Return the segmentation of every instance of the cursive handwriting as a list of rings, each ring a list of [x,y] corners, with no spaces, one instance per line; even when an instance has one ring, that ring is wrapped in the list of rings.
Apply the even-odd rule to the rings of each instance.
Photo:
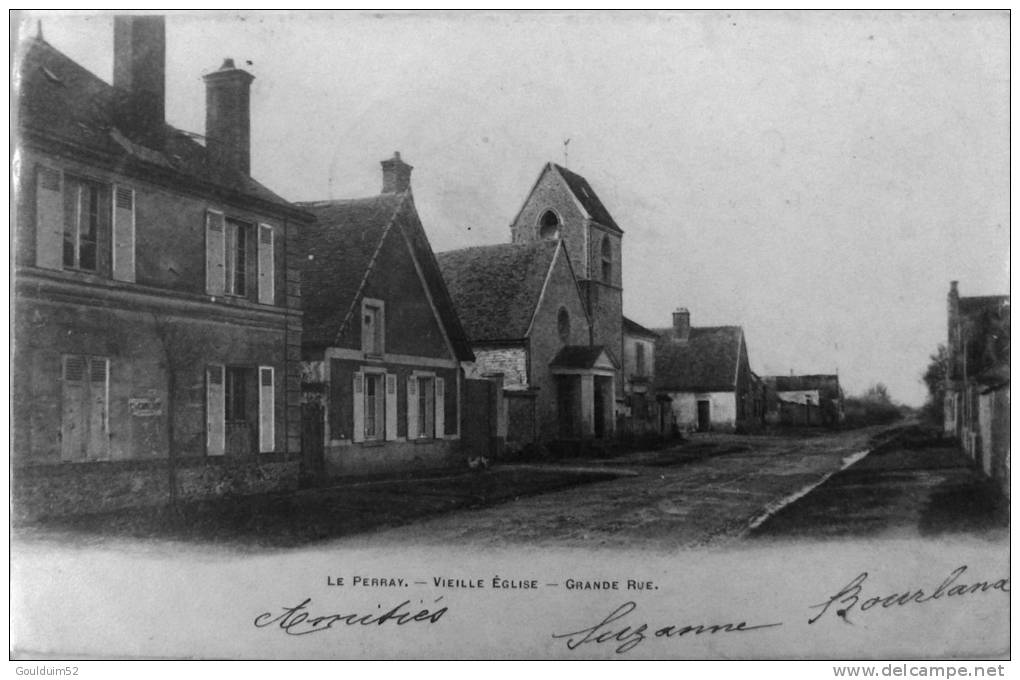
[[[863,612],[879,605],[883,608],[913,604],[922,604],[945,597],[967,596],[996,590],[1009,593],[1009,579],[1005,578],[992,582],[980,581],[969,584],[957,584],[956,582],[966,571],[968,567],[964,565],[955,569],[929,595],[923,588],[908,588],[905,592],[865,597],[862,593],[863,587],[868,577],[868,572],[862,572],[826,601],[810,608],[820,610],[816,615],[809,619],[808,623],[813,624],[831,610],[847,623],[852,623],[849,619],[849,614],[856,608]]]
[[[432,624],[437,623],[448,610],[445,606],[433,611],[423,607],[416,613],[404,610],[411,603],[408,599],[380,614],[337,613],[312,617],[308,610],[312,598],[307,598],[297,606],[283,608],[282,612],[274,617],[273,612],[265,612],[256,617],[253,623],[257,628],[265,628],[275,624],[288,635],[297,636],[323,632],[340,623],[350,626],[358,625],[365,626],[380,626],[390,623],[400,626],[412,623],[421,623]],[[441,597],[434,602],[440,602]]]
[[[618,655],[631,651],[650,636],[657,638],[677,638],[690,634],[697,635],[723,633],[746,632],[783,625],[776,623],[749,625],[745,622],[708,625],[666,625],[652,631],[648,623],[621,625],[622,620],[637,609],[636,602],[628,601],[617,608],[597,624],[573,632],[553,634],[553,639],[566,639],[567,649],[574,650],[585,644],[619,643],[615,651]]]

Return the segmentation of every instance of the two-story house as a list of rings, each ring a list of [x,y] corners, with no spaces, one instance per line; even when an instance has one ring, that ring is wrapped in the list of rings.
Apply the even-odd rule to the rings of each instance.
[[[299,434],[300,289],[295,264],[299,231],[313,218],[250,177],[250,86],[253,76],[228,61],[205,76],[206,128],[204,136],[174,128],[165,121],[166,37],[163,17],[115,17],[113,85],[78,65],[39,36],[17,54],[17,114],[13,394],[13,455],[15,496],[26,515],[51,514],[160,502],[169,496],[196,497],[229,490],[242,492],[295,483]]]
[[[657,394],[654,388],[655,368],[655,347],[659,334],[626,317],[623,317],[623,367],[625,403],[624,429],[631,434],[645,434],[650,433],[665,434],[669,432],[669,396]]]
[[[1010,494],[1010,335],[1011,309],[1009,295],[959,296],[958,281],[952,281],[947,298],[947,361],[945,382],[944,421],[945,432],[959,440],[964,450],[984,473],[996,481],[1006,496]]]

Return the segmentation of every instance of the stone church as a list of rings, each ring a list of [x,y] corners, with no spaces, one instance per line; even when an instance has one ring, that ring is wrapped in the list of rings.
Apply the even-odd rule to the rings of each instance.
[[[613,438],[623,406],[623,337],[621,247],[623,233],[585,178],[553,163],[547,163],[511,224],[511,243],[471,248],[438,254],[439,263],[476,358],[477,374],[501,381],[505,402],[507,445],[512,450],[534,441],[572,443]]]

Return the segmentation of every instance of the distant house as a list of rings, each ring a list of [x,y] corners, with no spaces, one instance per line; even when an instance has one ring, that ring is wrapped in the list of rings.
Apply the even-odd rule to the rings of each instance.
[[[624,362],[624,389],[626,410],[623,420],[625,430],[635,434],[652,432],[659,433],[668,432],[670,422],[668,396],[658,400],[654,386],[655,378],[655,349],[658,333],[643,326],[623,316]]]
[[[691,327],[689,310],[681,309],[673,313],[673,327],[661,331],[655,349],[655,390],[670,397],[672,426],[682,431],[735,430],[760,426],[762,414],[760,395],[755,377],[750,368],[743,330],[738,326]]]
[[[1009,495],[1010,448],[1010,297],[1005,295],[970,297],[959,297],[958,282],[952,281],[948,297],[948,363],[946,371],[944,425],[946,433],[959,438],[965,450],[975,461],[984,473],[998,482],[1005,492]]]
[[[830,374],[767,376],[763,378],[766,388],[766,418],[770,423],[788,425],[835,425],[843,421],[843,403],[844,395],[839,383],[838,375]]]
[[[474,359],[418,215],[410,188],[410,167],[397,155],[383,162],[383,193],[369,198],[302,203],[319,221],[305,233],[302,265],[304,300],[304,332],[302,345],[303,451],[306,472],[326,477],[455,464],[462,455],[459,445],[463,392],[461,363]]]
[[[19,508],[29,514],[95,511],[163,502],[171,495],[190,498],[291,487],[297,484],[299,437],[298,349],[301,341],[301,302],[295,265],[300,234],[313,217],[250,177],[250,87],[254,77],[229,61],[206,75],[205,145],[193,134],[168,125],[165,118],[166,35],[163,16],[114,18],[112,85],[86,70],[40,37],[28,41],[18,61],[15,249],[13,389],[12,393],[14,489]]]
[[[475,371],[478,375],[499,377],[507,405],[506,447],[511,453],[533,442],[574,441],[608,438],[614,431],[615,378],[620,367],[604,346],[591,344],[591,326],[565,242],[560,239],[542,239],[525,242],[468,248],[438,254],[439,264],[475,356]]]

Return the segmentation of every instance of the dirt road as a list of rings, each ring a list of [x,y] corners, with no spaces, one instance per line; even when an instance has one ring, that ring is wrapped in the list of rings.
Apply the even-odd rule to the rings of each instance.
[[[500,547],[518,544],[564,547],[624,547],[639,545],[644,549],[665,550],[721,544],[745,535],[756,521],[817,485],[842,468],[856,454],[867,450],[870,440],[881,427],[806,438],[700,434],[679,449],[633,455],[606,462],[612,467],[630,472],[629,476],[518,500],[482,509],[456,512],[411,525],[342,539],[345,546],[466,545]],[[704,458],[690,455],[699,449],[707,452]]]

